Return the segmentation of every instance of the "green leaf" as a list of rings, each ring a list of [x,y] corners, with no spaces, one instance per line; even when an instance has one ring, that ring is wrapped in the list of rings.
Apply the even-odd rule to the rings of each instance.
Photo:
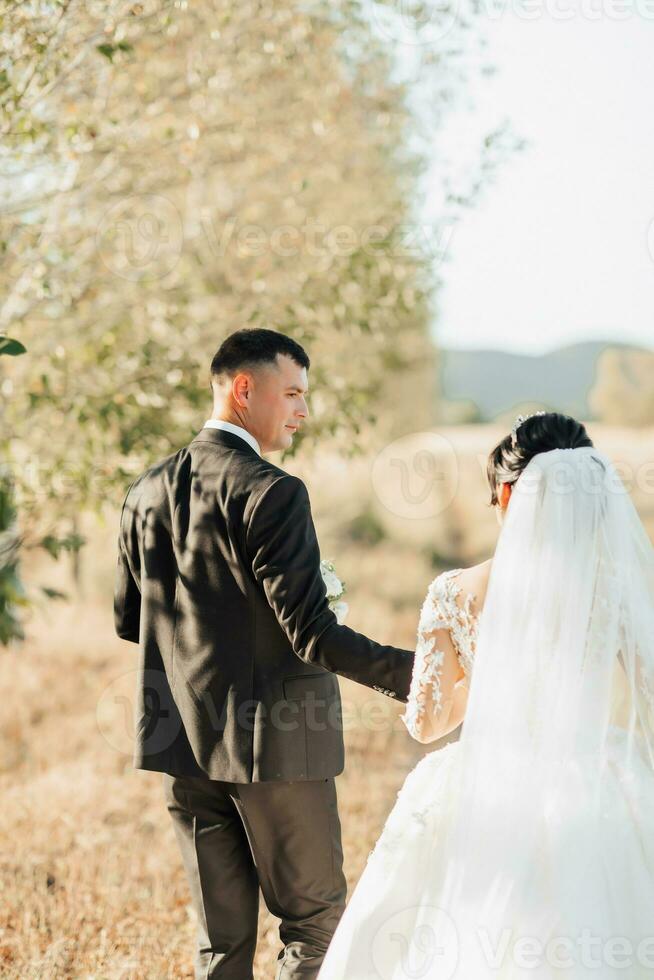
[[[0,337],[0,355],[4,354],[12,356],[16,356],[21,354],[26,353],[26,348],[22,343],[14,339],[4,336]]]
[[[114,54],[119,51],[126,53],[133,51],[133,45],[130,43],[125,41],[121,41],[116,44],[112,44],[107,42],[97,45],[96,46],[96,50],[112,62]]]
[[[44,586],[41,586],[40,589],[48,598],[53,599],[58,599],[63,600],[69,598],[69,594],[53,588]]]
[[[71,553],[79,552],[87,540],[81,535],[76,533],[72,533],[60,539],[54,535],[46,535],[38,544],[50,554],[53,559],[58,559],[62,551],[67,551]]]
[[[110,61],[113,61],[113,56],[116,49],[113,44],[103,43],[96,46],[96,50],[103,55]]]
[[[40,544],[51,556],[52,558],[57,559],[59,556],[61,548],[61,543],[59,539],[52,535],[48,535],[41,539]]]

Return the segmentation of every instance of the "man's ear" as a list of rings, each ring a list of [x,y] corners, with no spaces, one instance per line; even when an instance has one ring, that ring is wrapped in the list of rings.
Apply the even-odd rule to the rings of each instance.
[[[239,406],[243,407],[249,396],[251,381],[247,374],[243,373],[238,373],[233,380],[232,385],[232,395],[235,401]]]

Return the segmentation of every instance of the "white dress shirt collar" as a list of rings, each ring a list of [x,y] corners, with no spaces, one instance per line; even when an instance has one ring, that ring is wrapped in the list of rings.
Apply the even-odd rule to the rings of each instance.
[[[261,451],[260,446],[257,440],[252,434],[242,427],[221,419],[210,418],[205,422],[204,427],[213,428],[229,432],[242,438],[261,456]]]

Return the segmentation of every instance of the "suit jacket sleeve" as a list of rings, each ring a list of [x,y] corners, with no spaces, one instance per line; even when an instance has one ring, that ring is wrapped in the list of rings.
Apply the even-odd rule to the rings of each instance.
[[[135,574],[139,574],[134,563],[134,558],[129,555],[125,541],[130,541],[130,534],[127,526],[130,519],[131,510],[126,506],[129,495],[129,488],[121,511],[118,541],[118,552],[114,596],[114,620],[116,633],[120,638],[139,643],[139,637],[141,602],[141,593]]]
[[[247,542],[254,576],[263,589],[280,625],[287,635],[295,654],[307,663],[312,663],[405,702],[408,700],[414,656],[414,652],[379,644],[339,623],[329,606],[320,568],[320,553],[307,490],[303,482],[294,476],[281,476],[265,490],[254,506],[247,528]]]

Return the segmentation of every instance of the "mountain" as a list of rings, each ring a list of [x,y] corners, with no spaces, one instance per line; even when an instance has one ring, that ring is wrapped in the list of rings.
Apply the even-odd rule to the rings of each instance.
[[[638,346],[609,341],[593,341],[571,345],[540,355],[517,354],[495,350],[464,350],[440,349],[440,390],[443,398],[449,401],[472,400],[478,407],[482,421],[490,421],[520,405],[536,403],[549,410],[555,410],[581,418],[590,418],[588,397],[595,381],[597,362],[600,355],[606,348],[641,350]]]

